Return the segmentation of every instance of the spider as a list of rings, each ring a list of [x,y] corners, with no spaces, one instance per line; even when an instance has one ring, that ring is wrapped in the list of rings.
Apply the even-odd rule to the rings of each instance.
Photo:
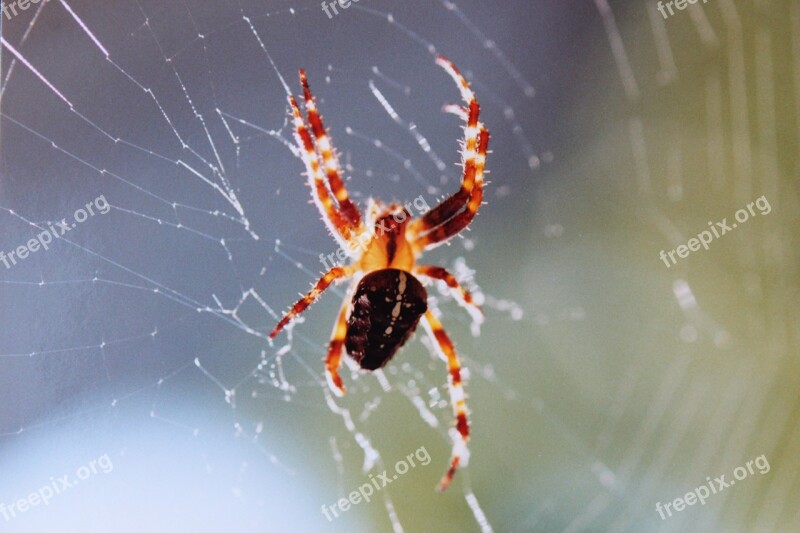
[[[490,133],[479,120],[479,105],[468,83],[449,60],[439,55],[435,60],[456,83],[466,106],[451,104],[443,107],[444,112],[454,114],[466,122],[464,139],[461,143],[463,172],[460,190],[414,220],[408,210],[399,203],[386,204],[370,198],[365,221],[356,205],[351,200],[343,182],[337,157],[317,108],[304,71],[298,72],[304,95],[308,126],[293,95],[288,96],[294,128],[294,135],[306,172],[313,199],[330,233],[351,258],[350,265],[333,267],[318,280],[311,290],[286,313],[269,335],[271,341],[286,325],[308,307],[334,282],[352,280],[334,327],[325,362],[327,381],[334,394],[341,397],[346,391],[339,373],[343,348],[363,370],[373,371],[386,365],[413,333],[420,321],[448,368],[449,395],[456,421],[450,432],[453,442],[450,464],[438,486],[440,492],[447,488],[459,466],[466,466],[469,458],[468,442],[470,429],[460,363],[452,342],[427,304],[427,294],[417,275],[427,281],[440,280],[450,287],[459,303],[479,322],[482,318],[481,310],[472,297],[445,268],[429,265],[418,265],[417,261],[424,252],[446,242],[468,227],[482,203],[484,171]]]

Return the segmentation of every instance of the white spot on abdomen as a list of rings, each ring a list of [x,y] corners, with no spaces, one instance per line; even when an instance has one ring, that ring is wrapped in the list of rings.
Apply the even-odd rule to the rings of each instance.
[[[390,315],[395,319],[400,315],[403,297],[407,286],[407,277],[405,273],[401,271],[399,274],[398,292],[396,298],[396,303]]]
[[[401,271],[399,274],[398,298],[398,300],[401,298],[404,293],[406,289],[407,283],[407,277],[405,273]]]

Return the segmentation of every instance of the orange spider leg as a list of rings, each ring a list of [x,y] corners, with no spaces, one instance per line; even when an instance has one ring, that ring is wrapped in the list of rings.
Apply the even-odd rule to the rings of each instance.
[[[474,153],[477,138],[477,134],[475,139],[467,139],[464,143],[464,150],[461,157],[465,160],[461,188],[454,194],[419,219],[412,223],[411,230],[416,234],[423,233],[440,225],[455,216],[466,204],[474,188],[476,171],[474,158],[468,156],[470,145]],[[470,123],[477,133],[479,109],[477,102],[473,100],[469,114],[461,107],[453,105],[445,106],[445,111],[461,116],[468,123],[467,131],[471,132]]]
[[[437,62],[455,81],[461,93],[462,99],[467,103],[467,109],[454,104],[450,104],[443,107],[444,112],[455,114],[467,122],[465,129],[465,138],[462,145],[463,176],[460,190],[430,211],[421,218],[413,222],[410,227],[411,235],[415,237],[431,231],[456,216],[470,200],[477,181],[480,188],[482,185],[483,169],[478,166],[485,163],[485,152],[482,158],[479,151],[481,131],[485,129],[479,118],[480,108],[474,93],[467,82],[453,64],[439,55]],[[419,249],[430,247],[452,236],[442,237],[440,233],[437,237],[441,240],[434,240],[425,236],[418,238],[416,244]],[[488,143],[488,132],[485,139]]]
[[[293,122],[295,130],[295,140],[301,152],[301,157],[306,168],[308,183],[312,190],[312,197],[323,219],[331,234],[341,247],[346,247],[348,240],[354,236],[355,230],[337,209],[324,181],[318,156],[313,142],[294,97],[288,96],[289,101],[292,111]]]
[[[326,373],[326,377],[330,388],[337,396],[341,397],[347,392],[338,371],[341,364],[342,352],[347,332],[347,315],[349,311],[351,300],[348,293],[345,299],[333,329],[328,351],[325,359]]]
[[[429,278],[443,281],[453,290],[460,305],[466,309],[470,314],[474,323],[481,324],[483,321],[483,314],[480,306],[475,303],[472,296],[457,280],[453,275],[444,268],[437,266],[421,265],[414,268],[414,272]]]
[[[477,153],[473,163],[467,163],[466,167],[471,167],[470,171],[474,176],[474,186],[470,193],[465,209],[437,227],[436,227],[416,239],[415,246],[419,249],[428,249],[445,242],[465,229],[471,222],[480,207],[483,197],[483,179],[485,171],[485,163],[489,140],[489,131],[485,128],[481,128],[479,137]]]
[[[439,355],[448,365],[448,378],[451,403],[456,419],[456,427],[450,431],[453,441],[453,446],[450,466],[438,485],[438,491],[444,491],[449,486],[457,469],[461,466],[467,467],[469,458],[469,452],[467,444],[469,439],[469,431],[468,412],[466,404],[466,400],[461,377],[461,365],[452,343],[439,321],[429,309],[425,314],[423,321],[423,325],[429,335],[434,341],[439,350]]]
[[[316,145],[322,157],[329,185],[338,203],[341,213],[353,228],[359,228],[361,224],[361,216],[359,211],[349,198],[348,192],[340,176],[339,165],[331,142],[326,132],[321,116],[317,110],[315,100],[310,90],[304,69],[300,71],[300,79],[304,90],[305,106],[308,116],[309,123],[316,139]]]
[[[314,287],[291,308],[284,316],[269,335],[269,339],[274,339],[285,326],[296,316],[302,313],[308,307],[327,289],[330,284],[339,279],[351,277],[354,273],[353,267],[334,267],[318,280]]]

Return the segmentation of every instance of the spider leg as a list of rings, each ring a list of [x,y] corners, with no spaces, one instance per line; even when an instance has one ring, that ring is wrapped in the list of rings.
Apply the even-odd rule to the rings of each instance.
[[[285,326],[296,316],[302,313],[308,307],[327,289],[330,284],[339,279],[351,277],[355,270],[351,267],[334,267],[319,279],[313,288],[290,309],[275,327],[269,335],[269,339],[274,339]]]
[[[324,180],[319,159],[315,147],[296,100],[293,96],[288,96],[289,101],[292,111],[293,122],[295,131],[295,140],[300,150],[301,157],[306,168],[306,173],[312,192],[312,198],[331,234],[342,248],[346,249],[348,240],[355,236],[356,230],[336,207]]]
[[[300,78],[304,93],[305,105],[309,123],[316,140],[316,145],[322,157],[329,185],[338,203],[340,211],[348,223],[354,228],[359,228],[361,224],[361,215],[358,209],[349,198],[349,195],[340,174],[339,164],[329,137],[326,132],[321,116],[317,110],[316,103],[309,86],[305,72],[301,69]]]
[[[460,190],[445,200],[433,209],[412,223],[409,228],[416,248],[422,250],[433,247],[444,242],[458,233],[468,226],[481,204],[486,154],[488,150],[489,132],[479,120],[480,108],[474,93],[465,79],[451,62],[440,56],[436,61],[455,81],[467,106],[466,109],[452,104],[444,106],[444,112],[455,114],[466,121],[465,136],[462,149],[462,158],[464,166]]]
[[[484,321],[483,313],[479,305],[475,303],[472,296],[457,280],[453,275],[444,268],[438,266],[420,265],[415,267],[414,272],[432,279],[444,281],[453,291],[459,304],[467,310],[472,318],[474,324],[480,325]]]
[[[442,244],[468,227],[472,220],[479,210],[483,197],[483,181],[486,153],[488,149],[489,132],[483,127],[480,132],[478,147],[478,153],[473,164],[468,163],[464,168],[473,167],[466,172],[472,172],[475,177],[475,186],[467,197],[463,189],[443,203],[442,206],[447,206],[449,200],[453,200],[461,206],[466,202],[466,208],[457,212],[454,216],[436,227],[426,226],[427,232],[417,238],[414,244],[418,249],[429,249]]]
[[[438,348],[440,357],[448,363],[448,379],[451,403],[456,419],[456,427],[451,429],[450,433],[453,440],[453,446],[450,466],[439,483],[438,490],[443,491],[449,486],[459,466],[467,466],[469,458],[469,452],[467,444],[469,437],[469,430],[468,413],[465,395],[461,378],[461,365],[452,343],[439,321],[429,309],[422,320],[423,326]]]
[[[325,359],[326,377],[330,388],[335,395],[341,397],[346,393],[346,389],[343,385],[342,380],[338,373],[341,363],[343,347],[347,332],[347,317],[351,304],[351,300],[349,291],[341,308],[341,309],[333,329],[328,351]]]

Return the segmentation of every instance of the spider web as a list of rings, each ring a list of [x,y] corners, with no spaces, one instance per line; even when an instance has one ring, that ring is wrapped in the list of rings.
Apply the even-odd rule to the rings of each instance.
[[[0,500],[8,503],[105,452],[114,459],[115,471],[8,523],[22,531],[67,523],[98,529],[266,530],[635,530],[684,527],[689,519],[705,531],[741,523],[767,528],[799,523],[789,503],[798,496],[797,444],[797,338],[789,334],[797,303],[781,296],[796,289],[796,226],[797,124],[795,114],[776,112],[778,93],[800,104],[800,9],[726,0],[663,21],[653,5],[571,1],[551,4],[363,0],[329,19],[316,2],[119,1],[45,0],[3,23],[0,147],[0,250],[10,251],[102,194],[111,207],[10,269],[0,268],[2,292],[2,442],[9,473]],[[471,463],[443,496],[432,492],[449,459],[451,415],[443,366],[421,334],[382,372],[364,376],[343,368],[348,396],[334,399],[325,384],[321,360],[344,291],[335,287],[272,345],[265,337],[284,309],[319,276],[319,255],[337,251],[312,205],[291,140],[284,83],[297,95],[296,69],[305,68],[346,172],[350,193],[364,207],[367,198],[436,201],[457,189],[459,121],[439,109],[459,98],[455,86],[432,61],[438,52],[453,60],[472,82],[492,137],[486,204],[466,235],[423,259],[449,268],[482,300],[487,317],[480,334],[441,286],[428,291],[465,364],[473,427]],[[652,510],[655,501],[667,501],[761,453],[770,458],[773,470],[662,524]],[[668,271],[656,256],[765,193],[774,212]],[[433,458],[329,523],[320,511],[423,446]]]

